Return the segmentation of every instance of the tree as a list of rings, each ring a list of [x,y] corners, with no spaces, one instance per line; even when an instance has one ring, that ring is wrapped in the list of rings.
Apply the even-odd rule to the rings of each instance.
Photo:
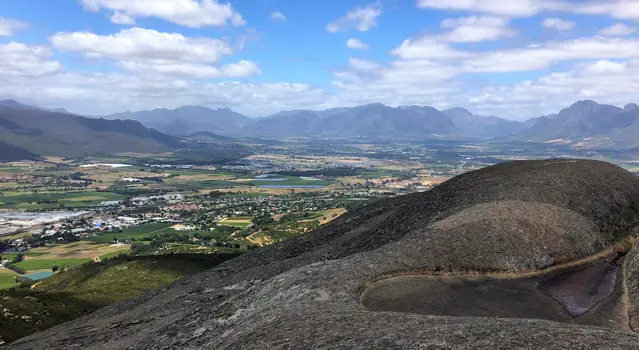
[[[54,272],[54,273],[58,271],[59,269],[59,267],[57,266],[53,266],[52,268],[52,272]]]
[[[17,254],[13,261],[13,263],[18,263],[24,260],[24,254]]]

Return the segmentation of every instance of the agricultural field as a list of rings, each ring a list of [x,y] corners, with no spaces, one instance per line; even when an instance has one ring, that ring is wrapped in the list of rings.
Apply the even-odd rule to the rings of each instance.
[[[318,186],[324,187],[329,185],[333,182],[329,181],[320,179],[308,178],[293,176],[284,176],[276,175],[275,178],[261,179],[255,179],[248,182],[251,186],[288,186],[292,187],[299,186]]]
[[[65,259],[44,259],[36,258],[32,259],[27,259],[14,265],[26,270],[27,274],[32,273],[32,270],[41,270],[50,269],[55,266],[62,267],[74,267],[80,265],[89,261],[91,259],[84,259],[80,258],[76,259],[69,258]]]
[[[32,234],[31,232],[25,231],[27,232],[23,232],[11,235],[3,236],[0,237],[0,241],[7,241],[11,240],[18,239],[31,236]]]
[[[13,287],[17,285],[15,278],[18,274],[15,272],[11,270],[4,268],[0,268],[0,290],[9,288]]]
[[[48,209],[64,207],[81,207],[97,205],[105,201],[120,200],[124,199],[124,196],[109,192],[52,192],[54,193],[36,194],[10,195],[6,194],[0,198],[2,203],[1,207],[5,208],[26,209]]]
[[[224,226],[228,226],[242,228],[246,228],[252,223],[253,217],[229,217],[231,218],[226,218],[219,221],[219,225],[220,224]]]
[[[30,250],[25,253],[25,259],[21,262],[17,263],[16,266],[23,268],[30,274],[30,270],[35,270],[50,269],[54,266],[63,267],[61,266],[70,267],[77,266],[94,259],[98,259],[104,256],[112,253],[125,251],[129,249],[128,245],[95,244],[90,242],[77,242],[69,244],[63,244],[52,246],[35,248]]]
[[[106,243],[113,242],[114,239],[121,240],[128,240],[133,239],[138,240],[148,239],[155,236],[170,235],[187,235],[191,237],[195,236],[196,234],[208,239],[222,239],[228,237],[228,232],[218,231],[182,231],[176,230],[172,227],[173,225],[165,223],[152,223],[125,229],[121,232],[115,233],[106,233],[101,235],[90,237],[88,241],[99,243]],[[239,222],[237,227],[244,224]]]

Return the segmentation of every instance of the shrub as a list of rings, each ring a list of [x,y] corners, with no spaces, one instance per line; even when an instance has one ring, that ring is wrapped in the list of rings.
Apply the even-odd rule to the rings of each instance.
[[[17,273],[20,274],[25,274],[26,272],[25,270],[21,268],[10,263],[5,264],[5,266],[6,268],[12,270]]]

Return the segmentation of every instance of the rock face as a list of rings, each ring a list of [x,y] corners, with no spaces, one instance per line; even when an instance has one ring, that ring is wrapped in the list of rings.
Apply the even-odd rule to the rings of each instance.
[[[200,275],[188,277],[173,284],[13,343],[11,349],[152,349],[178,348],[197,349],[349,348],[446,348],[450,349],[489,348],[624,349],[639,348],[639,335],[630,331],[624,279],[637,264],[622,261],[634,242],[633,229],[639,225],[639,178],[609,163],[579,160],[551,160],[506,163],[461,175],[431,190],[370,204],[306,235],[240,256]],[[454,310],[430,308],[427,302],[416,309],[371,307],[367,294],[404,303],[412,294],[420,296],[430,288],[436,294],[448,290],[465,295],[469,306],[456,305]],[[531,308],[514,304],[510,310],[492,313],[481,305],[499,304],[490,288],[501,294],[523,290]],[[574,293],[574,285],[564,286],[561,281],[581,283],[600,297],[584,293],[551,298],[552,293]],[[382,281],[395,278],[403,284],[412,277],[429,278],[429,282],[419,281],[406,288],[386,283],[383,289],[374,289]],[[586,307],[578,318],[563,312],[571,308],[560,301],[581,302],[577,307]],[[557,313],[549,314],[533,305],[539,298]],[[512,282],[524,278],[525,286]]]

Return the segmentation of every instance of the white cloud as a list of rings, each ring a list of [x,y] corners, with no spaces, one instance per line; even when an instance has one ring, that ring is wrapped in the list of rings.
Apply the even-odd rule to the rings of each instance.
[[[132,19],[140,17],[155,17],[184,26],[197,28],[208,26],[224,26],[230,23],[235,26],[240,26],[245,24],[245,22],[240,14],[234,11],[229,3],[221,3],[216,0],[80,0],[86,10],[96,12],[102,9],[111,10],[115,12],[119,12],[121,16],[126,16]]]
[[[369,45],[365,43],[358,39],[352,38],[351,38],[347,40],[346,46],[349,48],[354,49],[365,50],[369,48]]]
[[[15,42],[11,42],[7,44],[0,44],[0,76],[3,80],[10,78],[23,78],[27,79],[55,73],[61,69],[61,65],[58,61],[50,60],[51,53],[48,48],[37,46],[28,46],[24,44]],[[9,85],[9,81],[5,81],[2,85]],[[22,83],[29,83],[29,80]]]
[[[123,13],[117,11],[113,13],[113,14],[110,18],[111,22],[117,24],[135,26],[136,22],[134,18],[127,15]]]
[[[594,38],[582,38],[578,39],[552,43],[534,48],[526,49],[515,49],[491,52],[483,55],[477,55],[471,60],[466,61],[464,69],[471,72],[501,72],[530,71],[547,69],[551,64],[562,61],[581,60],[614,59],[620,59],[639,58],[639,39],[616,39]]]
[[[329,33],[337,33],[338,31],[350,28],[355,28],[361,32],[367,31],[375,27],[377,23],[377,18],[382,14],[382,10],[376,5],[369,5],[365,7],[359,7],[354,10],[349,12],[344,16],[331,23],[327,24],[326,29]]]
[[[391,51],[391,54],[395,55],[403,59],[443,59],[460,58],[472,56],[471,53],[455,49],[449,45],[440,41],[436,38],[425,36],[415,39],[405,39],[399,47]]]
[[[374,62],[364,60],[360,59],[350,58],[349,61],[349,67],[350,67],[357,71],[373,71],[380,68],[380,65]]]
[[[554,7],[554,1],[536,0],[419,0],[416,5],[420,8],[426,8],[444,10],[467,11],[492,14],[501,16],[516,17],[529,17],[537,14],[549,7]]]
[[[89,58],[114,60],[121,66],[130,71],[148,75],[154,74],[193,78],[240,77],[256,75],[261,72],[254,62],[244,60],[239,62],[220,67],[215,67],[210,64],[218,63],[222,56],[231,54],[235,51],[228,42],[217,39],[205,38],[190,38],[178,33],[162,33],[154,30],[138,28],[125,29],[113,35],[100,35],[86,32],[64,33],[58,33],[51,37],[51,41],[54,47],[62,51],[69,51],[82,53]]]
[[[286,21],[287,19],[284,14],[278,11],[274,11],[276,12],[272,12],[270,16],[271,19],[274,20]]]
[[[501,38],[514,36],[514,32],[508,28],[508,20],[498,17],[481,17],[474,16],[452,19],[445,19],[441,24],[441,29],[451,29],[451,31],[444,34],[440,38],[446,41],[455,42],[479,42],[489,40],[496,40]]]
[[[221,71],[223,76],[230,77],[241,77],[252,76],[260,74],[260,71],[258,67],[255,63],[250,61],[243,60],[236,63],[229,64],[221,67]]]
[[[605,15],[618,19],[631,20],[639,20],[639,1],[633,0],[595,0],[583,1],[561,0],[417,0],[417,7],[427,9],[431,9],[455,11],[465,11],[511,17],[530,17],[545,12],[561,12],[582,14]]]
[[[617,23],[613,25],[605,28],[604,28],[598,32],[600,35],[607,36],[626,36],[635,33],[638,28],[629,26],[623,23]]]
[[[58,50],[81,52],[92,58],[108,58],[126,60],[148,60],[159,61],[163,60],[189,62],[217,62],[224,55],[232,54],[233,50],[229,43],[218,39],[202,38],[190,38],[178,33],[164,33],[149,29],[132,28],[123,30],[113,35],[99,35],[88,32],[57,33],[50,38],[52,43]]]
[[[549,18],[546,18],[542,23],[543,27],[559,31],[565,31],[573,29],[576,25],[575,23],[570,21],[565,20],[558,18],[553,17]]]
[[[16,31],[22,29],[26,27],[26,24],[20,21],[15,20],[2,17],[0,17],[0,37],[5,36],[11,36]]]

